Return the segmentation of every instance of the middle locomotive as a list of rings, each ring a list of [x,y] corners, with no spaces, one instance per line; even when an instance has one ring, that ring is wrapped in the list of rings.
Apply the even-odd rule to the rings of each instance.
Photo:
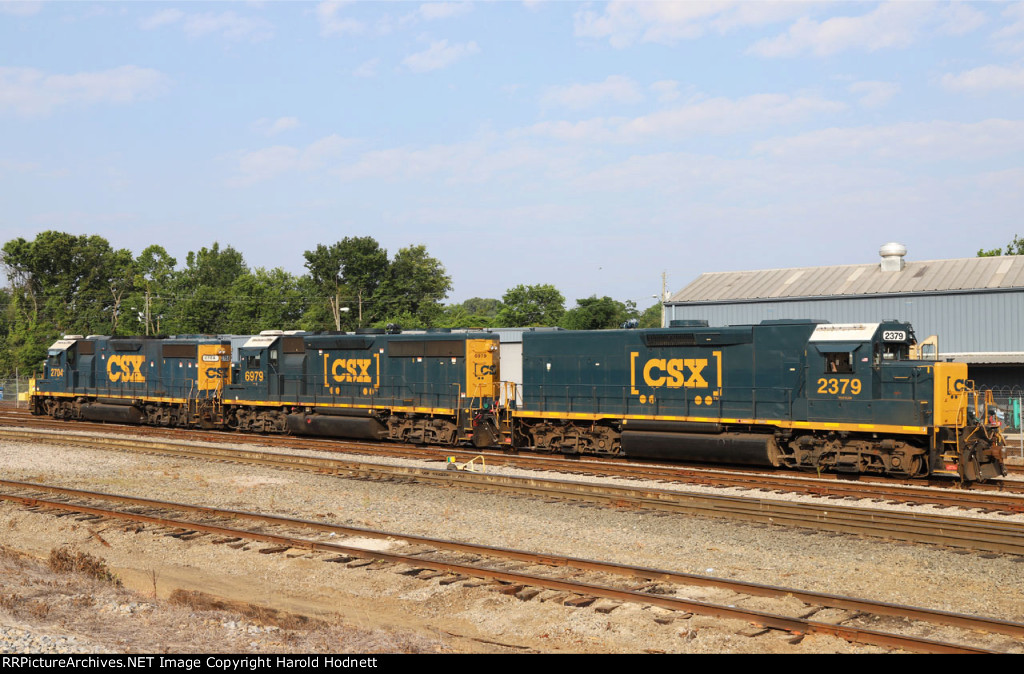
[[[481,447],[501,444],[498,402],[500,391],[499,350],[498,336],[480,333],[377,334],[314,334],[268,331],[253,337],[240,347],[238,372],[222,392],[223,422],[228,428],[249,432],[304,434],[456,446],[465,442]]]

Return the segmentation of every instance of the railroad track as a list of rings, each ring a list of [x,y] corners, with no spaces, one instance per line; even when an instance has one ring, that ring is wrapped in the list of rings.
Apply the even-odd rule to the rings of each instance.
[[[130,522],[138,534],[141,527],[180,541],[197,541],[249,550],[251,542],[271,544],[258,552],[278,555],[295,549],[320,560],[353,567],[386,568],[445,587],[456,583],[472,586],[486,583],[488,588],[523,600],[558,601],[565,605],[610,612],[623,601],[655,606],[682,614],[697,614],[745,621],[754,626],[751,637],[772,629],[790,632],[796,641],[806,634],[829,634],[853,642],[918,652],[941,653],[1004,652],[1020,648],[1024,634],[1023,623],[697,575],[548,554],[501,548],[285,517],[72,489],[57,486],[2,480],[0,500],[30,508],[78,515],[92,527],[108,522]],[[799,600],[804,605],[795,613],[745,609],[740,605],[750,596]],[[727,604],[687,599],[687,588],[710,587],[735,593],[736,597]],[[368,538],[398,541],[409,549],[405,552],[369,550],[354,543]],[[928,637],[938,628],[956,634],[941,641]],[[837,614],[829,621],[812,619],[828,609]],[[878,624],[890,624],[889,630],[879,629]]]
[[[129,451],[211,461],[220,461],[337,475],[350,478],[408,481],[533,496],[538,498],[741,520],[774,526],[786,526],[942,545],[970,550],[1024,555],[1024,529],[1019,522],[992,515],[970,517],[840,504],[831,498],[796,501],[745,495],[740,496],[709,493],[539,477],[536,473],[522,474],[475,473],[404,464],[395,466],[370,463],[356,459],[287,454],[175,442],[113,436],[78,435],[37,430],[0,428],[0,440],[65,445],[95,449]]]
[[[920,504],[1009,513],[1024,513],[1024,481],[998,480],[988,484],[974,485],[971,490],[953,489],[954,483],[945,480],[925,487],[920,481],[907,481],[865,476],[852,480],[833,475],[818,475],[780,471],[760,472],[752,469],[694,468],[679,464],[635,463],[591,457],[564,457],[557,455],[524,455],[459,448],[440,448],[388,443],[271,435],[256,435],[217,431],[187,430],[102,424],[103,432],[167,438],[171,440],[190,440],[309,450],[434,461],[449,456],[463,463],[481,455],[491,465],[574,474],[654,480],[676,483],[805,494],[837,498],[869,499],[906,504]],[[0,426],[20,427],[97,433],[96,422],[61,421],[29,415],[28,411],[0,407]]]

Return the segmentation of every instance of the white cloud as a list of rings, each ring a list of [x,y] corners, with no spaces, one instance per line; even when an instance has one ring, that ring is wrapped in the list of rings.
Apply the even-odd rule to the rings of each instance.
[[[268,136],[273,136],[285,131],[299,127],[299,120],[295,117],[282,117],[275,120],[264,118],[257,120],[253,125],[253,129],[259,133]]]
[[[0,3],[0,13],[17,16],[29,16],[38,13],[43,8],[43,2],[31,0],[17,0],[13,1],[5,0]]]
[[[661,80],[650,85],[650,88],[661,102],[670,102],[678,99],[681,95],[678,90],[679,82],[672,80]]]
[[[426,50],[410,55],[403,60],[403,64],[414,72],[426,72],[441,69],[449,66],[467,56],[478,53],[480,49],[475,42],[449,45],[447,40],[434,41]]]
[[[573,109],[581,109],[607,102],[629,104],[640,102],[645,98],[636,83],[628,77],[614,75],[607,78],[602,82],[593,84],[579,84],[549,87],[542,97],[541,101],[543,105],[565,107]]]
[[[9,110],[24,116],[45,115],[64,105],[109,103],[124,104],[161,95],[169,88],[169,79],[163,74],[156,70],[134,66],[122,66],[111,70],[79,73],[69,75],[47,74],[37,69],[0,67],[0,111]]]
[[[232,11],[218,13],[193,13],[189,14],[177,9],[165,9],[140,21],[140,27],[146,30],[153,30],[161,27],[179,23],[187,36],[191,38],[197,38],[218,33],[228,40],[258,42],[271,39],[274,33],[273,25],[264,18],[241,16]]]
[[[889,102],[893,97],[901,91],[901,87],[897,83],[874,81],[863,81],[851,84],[847,89],[852,93],[860,96],[859,101],[860,105],[866,108],[878,108],[883,106]]]
[[[942,6],[939,15],[939,24],[936,29],[940,34],[953,35],[963,35],[979,28],[988,22],[988,18],[984,13],[979,11],[969,4],[962,2],[957,2]]]
[[[672,44],[681,40],[696,39],[709,32],[722,34],[747,26],[755,26],[789,19],[807,12],[809,6],[803,3],[780,2],[647,2],[619,1],[606,4],[600,14],[588,8],[580,9],[575,16],[575,36],[609,40],[612,47],[621,48],[637,42]]]
[[[318,140],[303,148],[281,145],[243,153],[238,160],[238,176],[228,181],[229,185],[238,187],[250,185],[270,179],[283,174],[298,171],[312,171],[322,169],[330,160],[339,157],[353,142],[336,135],[331,135]]]
[[[182,19],[186,15],[182,11],[175,9],[168,9],[159,12],[144,19],[140,22],[140,26],[146,30],[150,30],[174,23]]]
[[[245,40],[257,42],[273,38],[273,27],[270,22],[262,18],[258,18],[239,16],[233,10],[220,13],[207,13],[186,15],[182,26],[189,37],[202,37],[210,34],[217,33],[230,40]]]
[[[374,58],[364,62],[355,68],[352,72],[353,76],[364,78],[375,77],[380,63],[380,58]]]
[[[941,81],[945,88],[956,91],[969,92],[986,92],[1000,90],[1015,90],[1024,91],[1024,66],[1009,67],[987,65],[958,74],[945,74]]]
[[[716,98],[703,100],[633,118],[618,117],[598,118],[577,122],[549,121],[511,132],[512,135],[528,135],[548,137],[564,141],[610,142],[625,143],[646,141],[652,139],[677,140],[700,134],[726,135],[767,127],[798,122],[817,115],[837,113],[847,108],[844,104],[811,96],[792,97],[784,94],[759,94],[738,99]]]
[[[317,5],[315,12],[318,21],[321,27],[321,35],[328,35],[339,34],[346,35],[360,34],[367,29],[364,22],[348,17],[340,16],[340,10],[350,2],[328,0]]]
[[[418,10],[418,14],[425,20],[443,19],[464,14],[468,12],[472,9],[472,4],[467,2],[429,2],[421,5]]]
[[[890,2],[878,6],[872,12],[859,16],[834,17],[820,22],[804,17],[797,20],[785,34],[759,41],[750,48],[750,52],[765,57],[788,57],[810,52],[818,56],[826,56],[850,49],[861,49],[872,51],[887,48],[904,48],[916,41],[928,22],[934,18],[934,6],[923,3],[907,2]]]
[[[1009,23],[993,33],[992,37],[997,47],[1005,52],[1016,53],[1024,51],[1024,3],[1017,2],[1011,4],[1003,11],[1002,15]]]
[[[772,139],[756,143],[753,149],[754,153],[796,161],[831,161],[841,157],[856,157],[873,160],[917,162],[952,159],[970,161],[1016,153],[1024,152],[1024,121],[996,119],[972,123],[961,123],[941,121],[905,123],[882,126],[869,126],[850,128],[830,128],[790,137]]]

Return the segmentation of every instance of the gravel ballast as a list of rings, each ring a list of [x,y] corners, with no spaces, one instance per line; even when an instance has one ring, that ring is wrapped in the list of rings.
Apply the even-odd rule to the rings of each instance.
[[[575,505],[416,484],[366,481],[252,467],[42,445],[0,444],[0,460],[6,478],[326,521],[335,523],[688,572],[1024,622],[1024,566],[1018,558],[719,519]],[[514,652],[875,652],[883,650],[816,635],[800,639],[774,632],[761,634],[746,623],[677,614],[638,605],[623,605],[607,613],[536,600],[524,601],[478,587],[444,586],[385,570],[352,569],[304,556],[269,555],[159,536],[127,533],[121,525],[82,522],[3,504],[0,508],[0,544],[44,560],[52,549],[66,545],[103,559],[128,588],[147,595],[158,604],[175,590],[193,589],[240,602],[264,605],[363,630],[384,630],[399,636],[382,650]],[[46,631],[0,603],[0,648],[29,648],[25,632],[48,637],[60,648],[124,650],[124,644],[80,640],[88,636]],[[688,588],[686,597],[710,602],[731,601],[757,608],[759,598],[723,596],[709,589]],[[286,648],[281,632],[258,633],[243,647],[256,651]],[[1024,652],[1009,637],[995,640],[1003,651]],[[133,650],[149,652],[143,632]],[[221,622],[211,621],[211,630],[222,630]]]

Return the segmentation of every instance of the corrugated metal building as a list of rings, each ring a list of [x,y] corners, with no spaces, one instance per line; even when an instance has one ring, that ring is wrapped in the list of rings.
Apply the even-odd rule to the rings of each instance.
[[[924,261],[905,261],[906,249],[898,244],[887,244],[880,249],[881,261],[867,264],[733,272],[705,273],[666,300],[666,320],[707,320],[710,325],[751,324],[767,319],[805,318],[826,320],[835,323],[872,322],[890,318],[912,323],[919,341],[936,334],[939,356],[969,363],[972,376],[979,385],[994,387],[1024,386],[1024,256],[983,257]]]

